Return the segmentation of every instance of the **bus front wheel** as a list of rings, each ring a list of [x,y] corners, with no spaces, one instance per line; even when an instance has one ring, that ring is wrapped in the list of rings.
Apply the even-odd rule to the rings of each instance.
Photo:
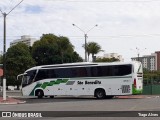
[[[104,99],[106,97],[105,90],[103,89],[96,89],[95,92],[95,97],[98,99]]]
[[[37,90],[36,92],[36,96],[39,98],[43,98],[44,94],[45,93],[41,90]]]

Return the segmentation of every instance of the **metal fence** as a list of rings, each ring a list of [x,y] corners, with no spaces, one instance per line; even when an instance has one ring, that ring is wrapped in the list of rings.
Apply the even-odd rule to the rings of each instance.
[[[150,78],[152,79],[144,80],[143,87],[143,93],[141,94],[148,95],[155,95],[160,94],[160,79],[158,79]]]

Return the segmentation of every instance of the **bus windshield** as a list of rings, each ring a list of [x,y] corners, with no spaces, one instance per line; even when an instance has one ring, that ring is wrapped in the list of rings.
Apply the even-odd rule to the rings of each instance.
[[[36,71],[37,70],[30,70],[32,71],[27,71],[24,75],[22,81],[22,87],[26,87],[24,86],[31,84],[33,81],[35,77]]]

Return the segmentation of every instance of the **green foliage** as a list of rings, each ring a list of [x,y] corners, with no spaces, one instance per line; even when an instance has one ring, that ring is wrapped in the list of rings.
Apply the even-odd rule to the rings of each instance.
[[[143,75],[144,85],[151,84],[160,84],[160,71],[152,71],[145,69],[143,69]]]
[[[66,63],[82,61],[82,60],[77,53],[78,57],[77,58],[75,57],[74,46],[72,45],[67,37],[59,36],[60,37],[53,35],[55,34],[43,34],[43,35],[40,40],[40,41],[35,42],[32,48],[32,55],[36,62],[36,65],[42,65],[57,64]]]
[[[0,54],[0,64],[4,63],[3,62],[3,56],[4,55]]]
[[[88,62],[89,60],[90,53],[92,56],[92,61],[94,61],[94,55],[99,53],[99,52],[103,51],[101,48],[101,47],[98,43],[94,42],[88,42],[86,45],[86,49],[88,56]],[[85,48],[85,45],[82,46]]]
[[[66,54],[67,55],[71,55],[73,52],[73,45],[72,45],[67,37],[60,36],[58,40],[57,41],[58,46],[61,57],[61,63],[64,63],[65,58],[64,55]],[[71,60],[67,61],[70,62],[70,61]]]
[[[22,81],[16,81],[16,77],[17,75],[22,73],[27,69],[34,66],[35,64],[34,58],[33,60],[30,53],[29,47],[23,43],[19,43],[9,48],[6,55],[6,71],[7,85],[20,85],[20,82]]]
[[[113,62],[118,61],[120,60],[114,57],[112,58],[107,58],[103,57],[105,58],[97,58],[95,62]]]
[[[67,63],[74,62],[82,62],[82,59],[77,52],[74,51],[74,46],[72,45],[67,37],[59,36],[60,37],[53,35],[55,34],[43,34],[39,41],[36,41],[33,46],[34,47],[29,47],[25,44],[23,43],[19,43],[9,48],[6,54],[6,72],[7,86],[10,85],[20,85],[21,81],[16,81],[16,79],[17,75],[22,73],[26,70],[36,65],[55,64]],[[0,56],[0,63],[2,59],[4,57]]]
[[[35,60],[36,61],[36,65],[39,65],[52,64],[56,62],[59,63],[61,63],[60,57],[56,55],[60,54],[58,52],[58,46],[55,41],[57,40],[57,38],[53,36],[54,38],[51,39],[50,38],[47,34],[45,39],[45,35],[41,37],[40,41],[35,42],[32,48],[32,56]],[[47,39],[48,37],[49,39]]]

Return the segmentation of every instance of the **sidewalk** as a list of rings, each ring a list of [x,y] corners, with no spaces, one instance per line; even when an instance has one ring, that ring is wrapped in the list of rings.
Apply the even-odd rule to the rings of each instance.
[[[19,100],[14,98],[8,97],[7,96],[6,100],[3,100],[3,97],[0,96],[0,105],[5,104],[19,104],[27,102],[25,101]]]
[[[159,98],[160,96],[158,95],[130,95],[128,96],[117,96],[114,98],[123,99],[136,99],[149,98]]]

